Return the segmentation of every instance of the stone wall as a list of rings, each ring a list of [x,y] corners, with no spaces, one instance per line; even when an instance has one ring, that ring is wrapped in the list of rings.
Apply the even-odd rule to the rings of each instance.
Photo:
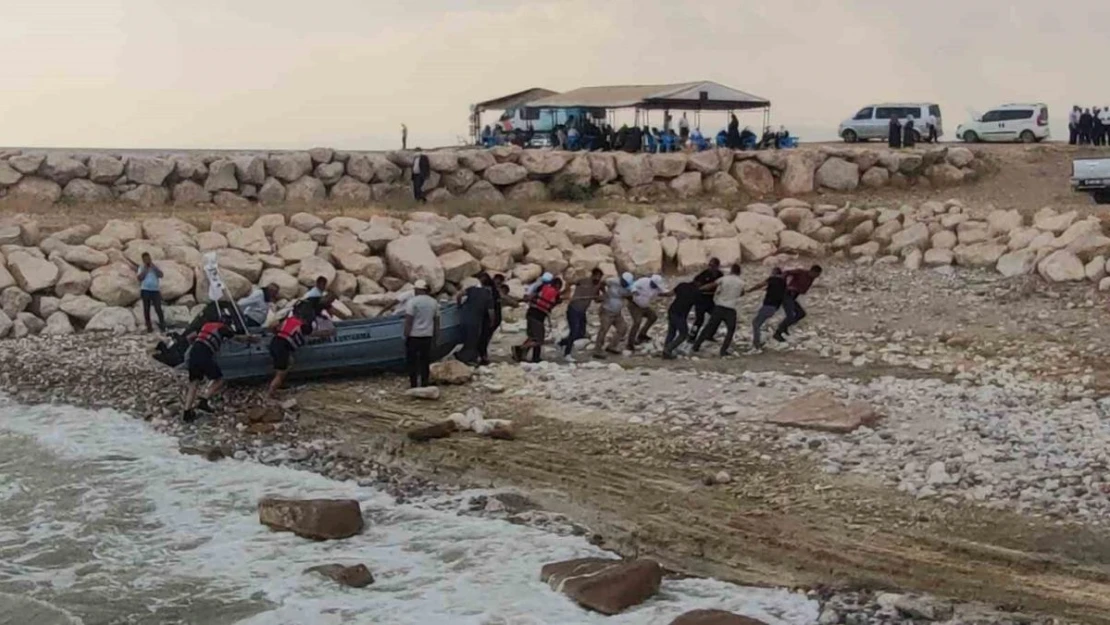
[[[783,264],[830,257],[864,263],[904,263],[908,268],[957,266],[993,269],[1008,277],[1035,273],[1052,282],[1091,280],[1108,291],[1110,242],[1097,218],[1044,209],[1027,221],[1019,212],[967,207],[955,200],[895,208],[840,206],[785,199],[773,204],[753,203],[740,210],[706,209],[699,216],[675,212],[638,217],[614,212],[600,217],[551,212],[524,220],[502,213],[486,219],[415,212],[405,220],[382,216],[364,220],[338,216],[326,222],[311,213],[261,215],[250,227],[217,221],[206,232],[174,217],[133,221],[113,220],[98,232],[83,224],[44,237],[32,217],[18,216],[0,220],[0,337],[37,333],[68,334],[78,329],[116,331],[135,330],[141,315],[136,269],[143,253],[150,253],[165,275],[162,288],[170,323],[185,324],[208,299],[201,254],[211,251],[218,255],[229,291],[235,298],[245,296],[254,285],[277,284],[282,301],[301,297],[319,276],[327,277],[333,290],[359,317],[372,318],[392,311],[417,278],[427,280],[436,293],[451,294],[471,282],[480,269],[507,274],[516,295],[546,270],[573,281],[600,267],[609,276],[625,270],[639,276],[661,273],[691,274],[704,268],[712,256],[726,265],[736,262]]]
[[[950,186],[973,180],[990,169],[971,149],[957,147],[899,151],[829,147],[753,152],[717,149],[696,153],[645,154],[564,152],[503,146],[491,149],[443,150],[427,152],[433,172],[424,185],[429,201],[440,202],[455,198],[486,204],[515,200],[541,200],[583,197],[583,193],[650,201],[698,196],[799,197],[823,188],[847,193],[861,187]],[[310,205],[328,200],[350,204],[411,197],[411,168],[414,152],[351,153],[319,148],[307,151],[264,154],[180,154],[161,156],[0,152],[0,196],[30,204],[124,202],[147,208],[169,204],[183,206],[214,204],[225,209],[243,208],[253,203]]]

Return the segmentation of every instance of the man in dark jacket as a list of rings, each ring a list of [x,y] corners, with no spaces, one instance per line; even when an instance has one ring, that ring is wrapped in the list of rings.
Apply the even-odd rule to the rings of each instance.
[[[889,148],[898,149],[902,147],[902,142],[901,125],[896,116],[892,115],[889,122],[888,141]]]
[[[785,342],[784,335],[789,333],[789,329],[803,319],[807,314],[798,301],[801,296],[808,292],[813,283],[822,273],[822,266],[814,265],[809,269],[794,269],[785,272],[786,286],[785,296],[782,303],[785,313],[785,317],[774,334],[774,338],[780,342]]]
[[[416,148],[416,155],[413,161],[412,172],[413,193],[415,201],[422,202],[426,202],[423,186],[428,177],[431,172],[430,163],[428,157],[422,153],[421,147]]]

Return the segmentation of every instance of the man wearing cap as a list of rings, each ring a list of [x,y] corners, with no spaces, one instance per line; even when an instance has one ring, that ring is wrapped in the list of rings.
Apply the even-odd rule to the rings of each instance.
[[[431,355],[439,330],[439,306],[437,301],[429,295],[428,284],[423,280],[417,280],[414,285],[415,295],[405,302],[404,334],[406,345],[406,362],[411,388],[424,387],[430,385],[430,375]]]
[[[627,325],[622,314],[625,307],[625,301],[630,297],[630,291],[634,278],[631,273],[626,272],[619,276],[610,277],[606,280],[602,303],[599,312],[600,327],[594,350],[594,358],[605,358],[605,353],[620,354],[618,347],[627,330]],[[611,327],[616,332],[606,344],[606,338]]]
[[[636,346],[647,341],[647,333],[657,320],[657,315],[652,308],[652,304],[656,297],[665,291],[665,285],[661,276],[654,275],[635,280],[630,288],[631,298],[629,309],[632,322],[627,343],[629,350],[634,350]]]

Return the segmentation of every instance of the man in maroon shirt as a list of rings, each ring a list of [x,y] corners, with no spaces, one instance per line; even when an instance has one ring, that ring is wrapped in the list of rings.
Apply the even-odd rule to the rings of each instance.
[[[786,284],[786,291],[783,305],[785,317],[775,332],[774,337],[778,342],[785,342],[785,335],[789,333],[789,328],[799,322],[806,316],[806,312],[798,302],[798,298],[809,290],[813,283],[822,274],[822,266],[814,265],[809,269],[793,269],[785,272]]]

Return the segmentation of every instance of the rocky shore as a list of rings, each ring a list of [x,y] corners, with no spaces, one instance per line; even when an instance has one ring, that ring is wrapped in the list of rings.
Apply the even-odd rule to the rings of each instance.
[[[169,325],[185,325],[208,299],[203,256],[213,252],[219,261],[229,293],[239,299],[256,286],[277,285],[282,302],[299,297],[321,276],[359,319],[389,314],[416,279],[426,280],[434,291],[450,297],[481,270],[508,274],[515,295],[546,270],[573,281],[600,267],[608,275],[626,271],[639,276],[661,273],[689,274],[703,269],[712,256],[726,265],[737,262],[779,265],[806,259],[849,259],[861,264],[901,264],[908,268],[991,268],[1007,278],[1035,274],[1049,282],[1091,282],[1110,290],[1110,242],[1099,219],[1044,208],[1029,219],[1017,210],[1003,211],[953,200],[897,207],[815,204],[788,198],[774,204],[752,203],[736,211],[709,207],[697,215],[675,212],[635,215],[613,212],[600,216],[550,212],[523,219],[507,214],[478,217],[417,212],[400,217],[381,215],[365,220],[341,216],[325,220],[310,213],[270,213],[243,224],[214,220],[203,229],[180,219],[112,220],[98,231],[81,224],[56,232],[44,232],[33,218],[23,215],[0,218],[0,336],[65,335],[81,330],[126,333],[142,324],[136,269],[143,254],[150,254],[164,274],[161,287]]]
[[[946,187],[976,180],[993,169],[981,155],[964,147],[935,147],[902,151],[823,147],[753,152],[717,148],[695,153],[644,154],[523,150],[516,146],[500,146],[490,149],[435,150],[426,153],[431,169],[422,187],[430,203],[457,199],[485,204],[554,199],[579,199],[590,195],[648,201],[699,196],[795,197],[823,190],[846,192],[861,188]],[[22,204],[99,204],[116,202],[141,207],[206,205],[237,210],[255,205],[314,205],[325,201],[359,204],[411,198],[414,152],[363,153],[317,148],[303,152],[148,155],[125,156],[96,152],[68,154],[0,151],[0,196]]]

